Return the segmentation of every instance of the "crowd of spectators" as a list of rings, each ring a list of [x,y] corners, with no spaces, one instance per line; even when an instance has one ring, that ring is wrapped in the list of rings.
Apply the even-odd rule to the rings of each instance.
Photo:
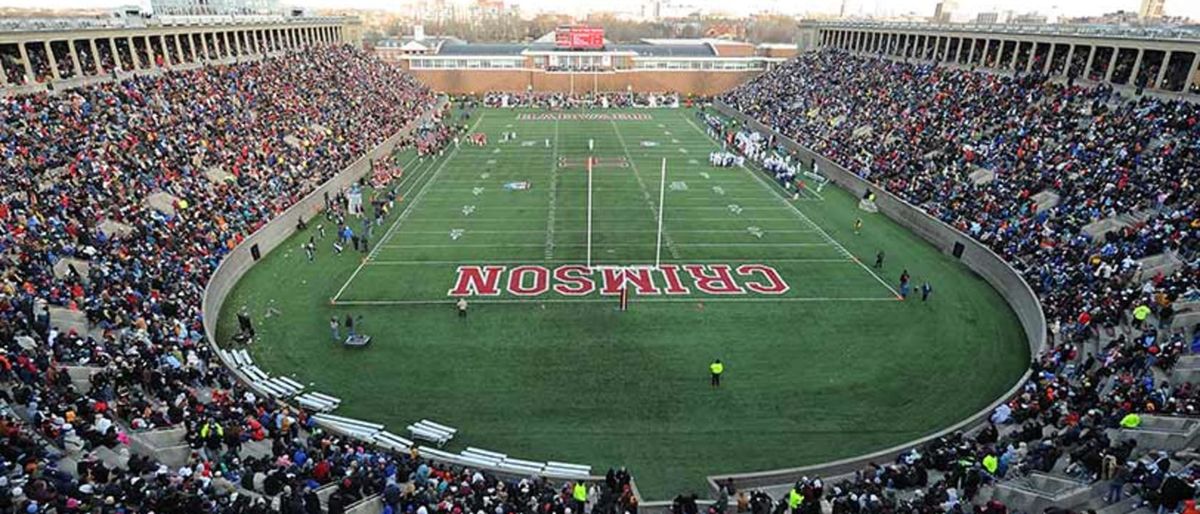
[[[416,455],[394,455],[318,429],[309,415],[242,388],[205,343],[200,305],[203,286],[223,256],[243,238],[434,105],[435,96],[409,76],[352,47],[331,47],[240,64],[209,66],[43,94],[5,98],[0,109],[0,149],[5,157],[0,176],[0,392],[0,512],[293,513],[320,512],[319,486],[333,487],[324,507],[335,514],[360,498],[381,494],[388,512],[571,512],[574,497],[568,485],[532,480],[504,482],[477,472],[432,465]],[[131,439],[147,429],[181,426],[190,452],[185,465],[173,468],[129,452]],[[47,315],[49,306],[83,312],[92,330],[62,329]],[[97,369],[83,386],[66,371],[68,364]],[[628,477],[601,497],[615,506]]]
[[[1170,328],[1178,305],[1200,299],[1200,191],[1200,105],[1147,97],[1123,98],[1105,86],[1087,87],[1049,82],[1037,74],[1008,76],[824,51],[795,58],[724,96],[724,102],[989,246],[1023,275],[1040,298],[1051,330],[1048,348],[1033,361],[1033,375],[1018,395],[994,412],[989,426],[975,434],[949,436],[906,454],[890,465],[873,466],[834,488],[833,512],[961,512],[984,484],[1033,472],[1060,472],[1087,481],[1112,480],[1117,491],[1138,493],[1145,503],[1176,513],[1194,494],[1200,472],[1150,448],[1137,448],[1132,439],[1110,438],[1106,428],[1136,428],[1143,413],[1197,415],[1199,395],[1194,384],[1171,382],[1168,374],[1181,354],[1200,350],[1196,327]],[[1143,273],[1137,260],[1162,253],[1174,254],[1183,263],[1172,273]],[[1098,219],[1126,219],[1124,226],[1093,237],[1084,228]],[[709,127],[731,137],[752,132],[709,116]],[[1039,205],[1037,195],[1046,190],[1058,196],[1058,203]],[[901,500],[892,492],[903,487],[920,488]],[[1004,509],[991,502],[977,511]],[[977,181],[981,169],[995,175]],[[804,497],[804,482],[793,490]]]
[[[681,107],[681,96],[676,93],[643,93],[637,92],[589,93],[535,92],[520,93],[495,91],[486,93],[483,97],[483,104],[488,107],[530,108],[549,109],[584,108],[588,109],[601,108],[664,107]]]

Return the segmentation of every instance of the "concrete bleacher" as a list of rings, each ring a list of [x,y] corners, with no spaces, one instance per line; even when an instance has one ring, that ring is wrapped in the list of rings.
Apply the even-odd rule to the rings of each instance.
[[[181,424],[177,426],[141,431],[126,430],[130,443],[130,448],[134,453],[147,456],[170,467],[176,468],[187,464],[192,452],[191,448],[186,441],[186,430]]]
[[[1171,321],[1171,327],[1175,329],[1191,329],[1196,326],[1200,325],[1200,301],[1188,301],[1186,302],[1177,302],[1175,305],[1175,314]]]
[[[985,185],[995,180],[996,174],[992,170],[980,167],[974,167],[968,176],[969,179],[974,185],[979,186]]]
[[[1002,502],[1012,511],[1027,512],[1042,512],[1046,507],[1082,504],[1098,495],[1103,495],[1107,484],[1089,484],[1076,479],[1051,473],[1033,472],[1026,476],[997,483],[993,491],[993,498]]]
[[[1141,416],[1142,423],[1136,428],[1109,429],[1109,436],[1114,439],[1133,439],[1137,440],[1139,448],[1150,448],[1171,451],[1179,450],[1190,447],[1195,443],[1200,432],[1200,418],[1193,418],[1145,414]]]
[[[127,236],[133,232],[133,228],[126,224],[110,220],[104,220],[98,226],[99,230],[107,237],[112,238],[119,238]]]
[[[58,260],[54,265],[52,269],[55,277],[61,279],[71,276],[73,272],[78,275],[83,283],[87,284],[90,267],[89,262],[81,259],[66,257]]]
[[[1184,263],[1174,251],[1169,251],[1164,253],[1148,256],[1137,261],[1140,267],[1134,279],[1136,281],[1143,281],[1148,280],[1161,273],[1162,275],[1167,276],[1173,273],[1183,267]]]
[[[73,331],[77,334],[83,336],[87,335],[89,330],[89,324],[85,313],[81,311],[58,306],[49,306],[47,309],[49,313],[50,321],[50,326],[57,328],[60,332],[65,333]]]
[[[145,205],[150,208],[163,214],[173,216],[176,212],[176,205],[178,198],[166,192],[159,191],[148,196],[145,200]]]
[[[1050,190],[1045,190],[1035,194],[1031,198],[1035,203],[1037,207],[1037,211],[1040,212],[1052,209],[1060,203],[1061,197],[1057,192]]]

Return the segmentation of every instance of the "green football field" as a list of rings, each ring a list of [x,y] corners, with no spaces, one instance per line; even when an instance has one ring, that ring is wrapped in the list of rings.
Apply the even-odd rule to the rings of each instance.
[[[657,500],[704,488],[705,475],[789,467],[848,457],[902,443],[961,420],[999,396],[1019,378],[1030,358],[1019,324],[999,295],[963,266],[882,216],[858,210],[856,198],[832,186],[794,200],[761,170],[710,167],[708,153],[721,148],[700,128],[691,109],[627,111],[579,112],[579,119],[560,120],[536,111],[480,110],[467,123],[488,136],[489,145],[450,147],[439,159],[397,155],[405,175],[391,185],[402,198],[382,226],[372,228],[370,253],[332,253],[332,226],[310,264],[299,246],[316,232],[317,220],[254,267],[226,301],[218,335],[223,342],[237,329],[233,311],[247,308],[260,335],[250,352],[268,373],[290,376],[344,400],[337,414],[385,423],[398,434],[410,423],[426,417],[460,429],[449,451],[475,446],[530,460],[588,463],[600,474],[609,466],[627,465],[644,496]],[[327,320],[361,315],[361,330],[373,338],[367,349],[345,349],[333,340]],[[935,289],[928,302],[895,296],[902,268]],[[716,357],[727,363],[721,388],[710,388],[707,366]],[[661,247],[657,244],[662,159],[667,159]],[[453,305],[460,295],[469,300],[469,317],[460,320]],[[588,157],[594,158],[590,233],[588,204]],[[617,308],[622,285],[632,292],[627,312]],[[879,250],[888,256],[882,270],[872,266]],[[503,132],[516,132],[515,140],[502,142]]]

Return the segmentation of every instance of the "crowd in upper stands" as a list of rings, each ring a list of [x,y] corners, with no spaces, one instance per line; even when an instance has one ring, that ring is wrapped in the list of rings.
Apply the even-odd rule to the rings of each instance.
[[[364,496],[383,495],[386,512],[534,511],[564,513],[574,504],[568,487],[538,480],[504,481],[476,472],[433,465],[416,455],[395,455],[319,430],[307,413],[257,395],[240,385],[205,343],[200,302],[204,284],[222,258],[245,237],[354,160],[435,106],[434,95],[407,75],[349,46],[279,56],[252,63],[208,66],[68,90],[55,95],[14,96],[3,99],[0,126],[0,194],[0,383],[0,512],[314,513],[324,508],[336,514]],[[182,426],[190,449],[186,465],[175,469],[128,451],[129,440],[145,429]],[[83,311],[93,330],[60,329],[47,313],[50,306]],[[101,368],[84,388],[70,379],[66,365]],[[630,480],[620,473],[608,492],[593,496],[615,505]],[[428,142],[436,122],[404,146]],[[334,490],[322,501],[314,490],[331,483]]]
[[[1194,384],[1172,382],[1167,374],[1183,353],[1200,351],[1197,327],[1170,328],[1178,305],[1200,300],[1200,105],[1183,101],[1119,96],[1109,87],[1053,83],[1036,74],[1010,76],[824,51],[795,58],[724,96],[724,102],[986,244],[1022,274],[1040,298],[1052,333],[1045,352],[1035,357],[1032,379],[992,416],[992,424],[976,434],[948,436],[902,456],[894,463],[874,466],[832,490],[834,513],[839,499],[850,502],[842,512],[933,512],[963,510],[982,484],[1001,477],[1052,470],[1090,481],[1111,480],[1123,491],[1136,490],[1147,503],[1177,513],[1194,496],[1200,469],[1149,448],[1133,448],[1130,440],[1110,436],[1106,428],[1136,427],[1142,413],[1199,415],[1200,393]],[[1142,270],[1138,259],[1166,253],[1174,255],[1183,263],[1171,273]],[[1090,232],[1084,228],[1104,218],[1124,220],[1120,228]],[[921,487],[914,496],[901,500],[884,492],[906,487]],[[710,129],[751,132],[745,127],[729,127],[710,115]],[[775,154],[775,148],[753,148],[747,154]],[[927,479],[932,470],[942,472],[936,484]],[[990,503],[984,511],[1004,508]]]

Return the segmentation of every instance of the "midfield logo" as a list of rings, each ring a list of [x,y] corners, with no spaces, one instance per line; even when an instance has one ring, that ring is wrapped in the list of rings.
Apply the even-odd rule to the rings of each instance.
[[[552,269],[538,265],[523,265],[511,267],[500,265],[471,265],[458,267],[454,287],[446,293],[451,297],[498,296],[503,292],[513,296],[532,297],[552,292],[565,296],[585,296],[598,291],[602,295],[618,295],[623,287],[630,287],[632,292],[641,295],[688,295],[697,294],[720,295],[782,295],[791,289],[777,270],[766,264],[668,264],[657,268],[601,268],[591,269],[583,265],[564,265]]]

